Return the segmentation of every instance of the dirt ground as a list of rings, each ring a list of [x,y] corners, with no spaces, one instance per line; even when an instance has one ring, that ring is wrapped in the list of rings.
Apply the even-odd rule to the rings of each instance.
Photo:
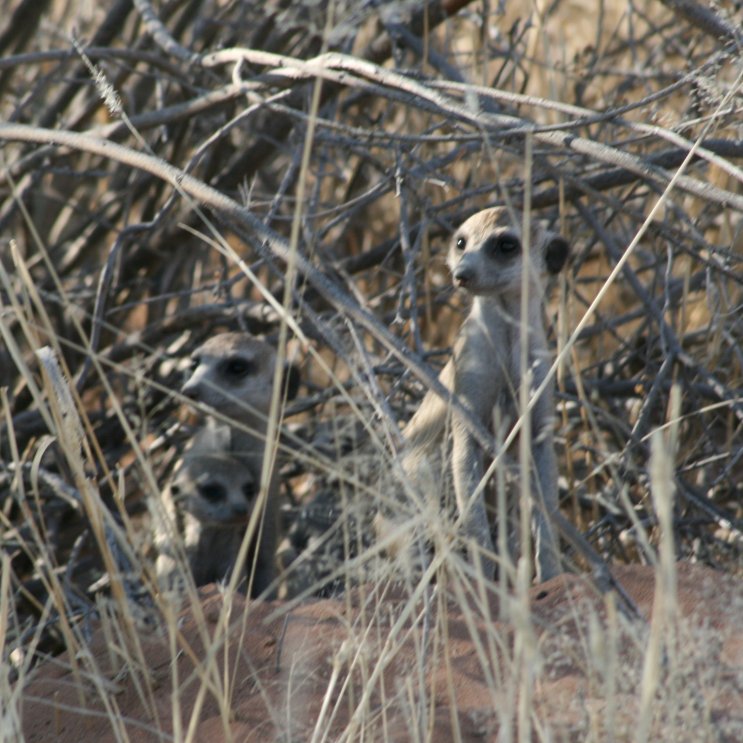
[[[497,699],[485,676],[498,670],[482,666],[482,645],[494,634],[504,641],[496,656],[506,664],[513,655],[514,629],[496,620],[494,633],[481,613],[473,622],[453,603],[432,603],[432,625],[445,619],[447,652],[428,654],[423,685],[429,697],[428,720],[410,720],[403,696],[395,692],[396,683],[416,668],[418,653],[414,636],[401,643],[392,660],[384,665],[382,683],[365,682],[376,690],[364,700],[364,674],[345,672],[353,653],[367,653],[372,667],[385,636],[381,621],[376,636],[364,635],[363,615],[369,611],[369,600],[387,603],[389,623],[394,622],[405,602],[401,596],[373,597],[358,589],[343,598],[310,601],[288,609],[280,601],[246,604],[240,596],[233,599],[228,644],[217,652],[219,672],[202,685],[204,653],[203,626],[214,632],[224,600],[217,586],[207,586],[201,593],[202,624],[189,609],[181,616],[177,668],[171,668],[169,639],[157,631],[143,632],[139,637],[147,667],[138,674],[121,675],[114,647],[101,630],[96,632],[89,650],[105,681],[120,727],[117,733],[92,681],[74,671],[71,659],[64,655],[41,666],[22,696],[23,732],[26,741],[110,741],[125,736],[132,741],[168,740],[174,733],[173,679],[177,672],[182,731],[194,725],[194,741],[314,740],[313,731],[325,730],[331,739],[352,739],[354,706],[350,703],[335,704],[342,696],[368,706],[375,729],[357,730],[357,739],[406,741],[423,738],[421,726],[428,728],[431,741],[495,741],[502,726],[517,724],[502,717],[503,699]],[[606,688],[587,663],[587,617],[599,617],[606,627],[605,604],[584,576],[564,575],[531,589],[529,597],[535,645],[541,665],[532,685],[537,723],[556,740],[584,740],[587,729],[603,739],[602,726],[608,715]],[[716,674],[714,681],[696,679],[707,692],[705,715],[721,741],[738,741],[743,733],[743,586],[735,579],[699,566],[678,564],[679,645],[700,643],[696,650]],[[632,740],[638,712],[638,687],[622,688],[622,678],[638,673],[643,651],[628,636],[620,639],[616,695],[612,698],[615,740]],[[653,617],[654,573],[649,566],[619,566],[614,573],[646,618]],[[700,740],[684,725],[684,699],[679,695],[679,720],[658,721],[677,740]],[[221,680],[229,678],[232,685],[228,695],[212,693]],[[682,657],[671,655],[663,662],[685,668]],[[492,617],[498,617],[497,602],[491,602]],[[386,701],[377,691],[388,689]]]

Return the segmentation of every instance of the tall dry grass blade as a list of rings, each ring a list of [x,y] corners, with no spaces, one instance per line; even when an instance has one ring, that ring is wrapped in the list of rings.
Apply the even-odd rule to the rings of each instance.
[[[21,717],[18,707],[19,697],[19,690],[23,684],[16,684],[14,689],[11,680],[12,663],[8,662],[8,657],[11,652],[7,645],[8,639],[8,627],[10,608],[12,603],[10,586],[11,568],[10,556],[4,552],[0,556],[0,657],[3,661],[0,665],[0,696],[3,700],[0,710],[0,740],[20,740],[22,736]]]
[[[651,439],[650,480],[652,495],[660,531],[660,543],[653,604],[653,613],[643,669],[640,693],[640,710],[638,724],[638,742],[643,743],[649,739],[655,712],[654,706],[655,696],[664,673],[672,673],[675,663],[676,622],[678,614],[676,560],[673,511],[674,507],[674,466],[680,405],[680,388],[674,385],[671,392],[671,404],[669,414],[672,423],[667,442],[659,431],[654,432]],[[672,679],[667,679],[664,683],[672,683]]]
[[[134,563],[127,539],[114,521],[87,472],[83,457],[85,435],[72,396],[71,389],[60,368],[55,355],[49,347],[41,347],[35,352],[40,361],[57,439],[78,487],[84,508],[110,578],[113,596],[121,618],[120,636],[122,652],[133,654],[132,662],[141,669],[142,688],[138,684],[140,676],[136,675],[138,690],[143,703],[149,707],[154,718],[154,703],[152,682],[140,641],[137,621],[132,612],[136,598],[127,593],[128,574],[132,571]]]
[[[520,335],[520,352],[519,367],[521,371],[521,379],[518,392],[518,420],[516,425],[520,424],[519,449],[520,493],[519,503],[520,507],[519,561],[523,560],[525,564],[518,566],[517,570],[531,573],[532,557],[532,534],[531,527],[535,509],[544,513],[544,508],[538,493],[539,487],[538,478],[532,476],[532,418],[528,408],[532,394],[533,373],[529,359],[530,338],[529,311],[532,277],[527,267],[531,266],[530,250],[539,248],[531,245],[531,210],[533,147],[533,136],[527,133],[524,144],[524,197],[523,220],[521,232],[522,238],[523,269],[521,275],[519,331]]]

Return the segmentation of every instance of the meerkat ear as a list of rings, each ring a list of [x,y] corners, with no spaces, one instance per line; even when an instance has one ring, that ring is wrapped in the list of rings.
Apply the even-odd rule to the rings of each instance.
[[[293,400],[297,395],[301,381],[301,374],[298,366],[290,363],[286,363],[283,372],[283,385],[286,392],[286,400]]]
[[[543,251],[546,269],[550,274],[558,274],[566,264],[569,253],[569,243],[562,237],[555,233],[546,233],[543,244]]]

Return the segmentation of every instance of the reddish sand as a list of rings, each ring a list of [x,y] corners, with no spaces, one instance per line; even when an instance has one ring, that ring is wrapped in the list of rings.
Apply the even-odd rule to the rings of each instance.
[[[436,599],[432,603],[428,649],[421,654],[422,631],[412,632],[401,638],[385,669],[378,669],[378,655],[406,603],[402,597],[373,597],[359,589],[340,599],[307,601],[289,610],[279,602],[245,604],[243,597],[235,598],[230,619],[229,648],[218,652],[219,673],[205,689],[193,667],[205,657],[199,625],[214,633],[223,602],[217,587],[210,586],[201,591],[204,622],[195,622],[191,610],[181,617],[177,669],[183,734],[194,724],[194,741],[311,741],[317,726],[318,740],[461,741],[495,741],[502,725],[518,726],[518,695],[512,680],[520,677],[533,696],[532,739],[566,740],[606,739],[606,721],[612,721],[615,740],[633,740],[639,714],[639,682],[647,633],[629,632],[619,641],[620,670],[605,674],[606,662],[586,662],[606,624],[604,603],[585,578],[567,574],[530,590],[534,661],[514,662],[514,628],[463,612],[451,601],[444,612]],[[80,660],[76,676],[66,655],[42,665],[27,684],[20,704],[25,741],[111,741],[127,737],[132,741],[171,740],[173,735],[172,667],[168,639],[159,632],[141,630],[139,635],[145,672],[131,673],[120,661],[115,641],[98,629],[89,647],[99,672],[96,682],[83,672],[91,665]],[[743,585],[736,579],[702,567],[680,564],[678,587],[680,615],[677,651],[663,666],[662,679],[676,679],[672,698],[660,685],[658,706],[677,710],[654,723],[651,740],[706,740],[704,732],[689,730],[688,720],[702,719],[717,741],[743,741]],[[654,584],[653,569],[641,566],[618,567],[614,573],[647,618],[652,614]],[[228,695],[212,692],[226,681],[231,687]],[[110,706],[108,713],[101,699],[103,690]],[[221,713],[218,699],[230,699]],[[119,721],[120,733],[114,732],[112,717]],[[490,609],[496,619],[498,606],[492,601]],[[629,636],[644,638],[639,646]],[[375,690],[364,699],[364,689]]]

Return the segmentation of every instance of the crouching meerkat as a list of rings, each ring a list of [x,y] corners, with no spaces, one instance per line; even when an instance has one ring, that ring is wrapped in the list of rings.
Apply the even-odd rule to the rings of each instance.
[[[557,274],[565,265],[569,250],[565,239],[533,222],[530,228],[528,262],[525,256],[520,223],[513,227],[504,208],[492,208],[479,212],[465,221],[452,237],[447,259],[455,285],[472,296],[472,305],[454,344],[453,354],[439,376],[441,382],[484,427],[492,428],[494,409],[499,408],[501,419],[512,420],[519,412],[519,389],[525,373],[530,373],[530,392],[539,387],[551,367],[542,314],[544,274]],[[537,581],[546,580],[561,572],[557,541],[550,515],[558,509],[557,470],[553,439],[554,400],[552,386],[547,385],[531,412],[531,473],[521,473],[521,477],[530,477],[529,486],[533,504],[532,523],[535,544]],[[477,490],[483,475],[483,452],[459,413],[451,411],[451,469],[458,512],[464,515],[464,533],[484,551],[481,564],[487,578],[494,578],[495,562],[487,556],[494,550],[483,494]],[[403,466],[414,482],[426,479],[421,471],[446,432],[451,406],[430,390],[403,432],[406,443]],[[522,271],[528,270],[528,301],[526,322],[526,366],[522,369]]]
[[[262,513],[246,562],[247,577],[253,574],[250,595],[255,597],[265,592],[276,576],[276,549],[278,540],[280,499],[275,450],[266,441],[277,359],[276,349],[264,341],[244,332],[228,332],[212,337],[194,351],[191,357],[191,372],[181,391],[186,397],[211,409],[216,415],[208,415],[206,425],[196,435],[189,451],[176,471],[165,505],[184,528],[183,535],[191,569],[198,585],[230,574],[254,507],[262,508]],[[295,367],[287,367],[283,380],[287,397],[293,397],[299,383]],[[259,492],[265,457],[269,457],[265,493]],[[165,558],[159,563],[163,574],[169,573],[169,560]],[[208,546],[221,538],[224,542],[212,551]]]

